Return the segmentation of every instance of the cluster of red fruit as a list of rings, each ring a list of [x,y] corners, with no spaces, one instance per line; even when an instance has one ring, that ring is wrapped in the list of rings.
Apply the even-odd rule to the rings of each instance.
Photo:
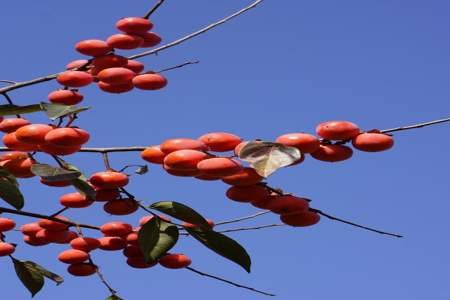
[[[134,87],[145,90],[155,90],[163,88],[167,85],[167,81],[165,77],[152,71],[142,73],[145,68],[143,64],[137,61],[127,59],[126,57],[115,54],[115,49],[129,50],[139,48],[145,48],[155,46],[161,42],[160,36],[153,32],[148,32],[153,28],[153,24],[147,19],[139,17],[128,17],[119,20],[116,24],[116,28],[122,32],[111,36],[105,41],[97,39],[92,39],[80,41],[75,45],[75,49],[80,53],[91,57],[88,61],[83,59],[72,61],[66,66],[68,70],[58,75],[57,80],[65,88],[51,92],[48,96],[49,102],[68,105],[75,105],[83,100],[83,95],[78,92],[77,88],[84,87],[95,81],[101,90],[111,93],[123,93],[132,90]]]

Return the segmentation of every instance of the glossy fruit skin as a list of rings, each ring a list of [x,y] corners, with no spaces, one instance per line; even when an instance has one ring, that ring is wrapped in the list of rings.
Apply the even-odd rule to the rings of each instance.
[[[15,135],[18,141],[23,142],[21,143],[38,144],[44,144],[45,142],[45,135],[52,130],[53,130],[53,127],[45,124],[29,124],[31,125],[26,125],[22,127],[15,131]]]
[[[65,71],[57,76],[57,80],[61,85],[71,87],[81,87],[86,86],[92,83],[93,79],[92,75],[86,72],[80,71]]]
[[[90,183],[96,187],[98,188],[105,189],[113,189],[123,187],[127,185],[129,181],[128,176],[125,174],[113,171],[105,171],[103,172],[98,172],[94,174],[90,177]]]
[[[210,175],[202,174],[194,177],[197,179],[207,181],[213,181],[223,179],[220,177],[212,176]]]
[[[0,242],[0,257],[10,255],[14,253],[15,249],[16,248],[12,245],[8,243],[2,242]]]
[[[189,223],[185,222],[183,222],[182,225],[183,227],[187,228],[200,230],[201,228],[197,226],[194,224]],[[208,219],[206,220],[209,226],[208,230],[209,229],[210,230],[214,228],[215,224],[213,220]]]
[[[38,223],[38,225],[44,229],[47,229],[51,231],[60,231],[67,230],[68,226],[66,224],[50,220],[44,219],[39,219],[37,223]],[[69,221],[69,219],[65,217],[61,216],[56,216],[55,218],[65,221]]]
[[[0,232],[4,232],[9,231],[15,228],[16,224],[14,220],[7,218],[0,217]]]
[[[132,199],[118,199],[116,200],[110,201],[105,203],[103,207],[104,211],[112,215],[128,215],[133,213],[137,211],[139,207],[138,203],[136,200]]]
[[[74,249],[79,250],[86,252],[90,252],[100,247],[100,243],[98,239],[86,237],[77,237],[70,242],[70,246]]]
[[[78,59],[80,60],[76,60],[72,61],[66,65],[66,69],[69,70],[76,68],[79,68],[86,65],[89,61],[84,59]]]
[[[121,31],[126,33],[137,34],[145,32],[150,30],[153,28],[153,24],[147,19],[140,17],[127,17],[119,20],[116,24],[116,28]]]
[[[145,216],[143,217],[139,220],[139,224],[142,226],[146,224],[149,221],[155,217],[152,215],[149,216]],[[171,219],[168,217],[164,215],[158,215],[158,217],[162,220],[166,222],[171,222]]]
[[[167,80],[163,75],[154,73],[149,73],[151,74],[144,74],[135,76],[132,81],[133,84],[136,88],[144,90],[158,90],[163,88],[168,84]]]
[[[144,64],[138,61],[132,60],[127,60],[127,64],[122,67],[124,67],[131,70],[135,73],[137,74],[141,73],[144,69],[145,68]]]
[[[347,121],[327,121],[329,122],[320,123],[316,128],[316,133],[321,137],[328,140],[349,140],[353,138],[358,135],[360,131],[359,127],[355,124],[351,122]]]
[[[161,43],[162,39],[159,35],[153,32],[146,32],[142,33],[137,34],[145,40],[141,46],[142,48],[146,48],[153,47]]]
[[[85,261],[89,258],[89,254],[83,251],[75,249],[71,249],[63,251],[59,254],[58,258],[61,262],[69,264],[72,264],[81,263]]]
[[[294,147],[300,150],[301,153],[311,153],[317,150],[320,146],[320,142],[317,137],[313,135],[305,133],[290,133],[279,136],[274,142],[289,146]]]
[[[228,189],[225,195],[230,199],[237,202],[244,202],[260,201],[265,199],[269,197],[270,193],[264,186],[258,185],[251,185],[247,186],[233,186]]]
[[[144,258],[144,255],[140,249],[139,246],[133,245],[127,245],[125,249],[123,251],[123,255],[129,258]]]
[[[10,160],[2,162],[2,166],[6,169],[17,178],[30,178],[35,176],[31,171],[31,166],[36,163],[35,162],[34,160],[30,158],[25,158],[27,159],[20,159]]]
[[[276,196],[271,199],[270,204],[269,202],[266,208],[277,214],[281,214],[294,213],[308,211],[309,207],[309,203],[306,199],[297,197],[290,195],[282,195]]]
[[[208,133],[201,136],[198,139],[203,142],[213,151],[220,152],[224,152],[234,150],[236,146],[240,144],[243,140],[238,136],[230,133],[222,132],[211,132],[213,133]]]
[[[318,160],[324,161],[327,162],[337,162],[341,161],[346,160],[352,157],[353,153],[352,149],[346,146],[342,145],[321,145],[318,150],[312,153],[311,152],[311,156]]]
[[[56,128],[48,132],[45,136],[45,142],[48,144],[61,147],[74,147],[82,145],[88,142],[90,136],[88,132],[84,130],[79,128],[67,127],[61,128]]]
[[[42,246],[47,245],[50,243],[44,239],[37,238],[34,236],[29,235],[25,235],[23,238],[23,241],[27,244],[33,246]]]
[[[99,248],[103,250],[110,251],[114,251],[121,250],[125,248],[127,244],[126,240],[120,237],[103,237],[98,239],[100,243],[100,244]]]
[[[65,230],[57,231],[56,231],[45,229],[41,229],[43,230],[38,231],[34,237],[39,240],[40,240],[52,243],[62,244],[66,244],[77,237],[79,236],[74,232]]]
[[[1,132],[10,133],[15,131],[21,127],[31,124],[28,120],[21,118],[6,118],[8,119],[3,119],[0,123],[0,130]]]
[[[45,179],[41,178],[40,181],[42,184],[53,187],[66,187],[71,185],[71,182],[69,181],[46,181]]]
[[[31,236],[35,236],[37,233],[38,232],[44,228],[40,227],[38,223],[27,223],[29,224],[25,224],[20,227],[20,231],[25,235]]]
[[[107,41],[108,45],[113,48],[120,49],[128,50],[135,49],[141,47],[144,43],[144,39],[141,37],[137,35],[129,34],[115,34],[111,36],[107,39]]]
[[[148,162],[158,164],[163,164],[166,155],[165,153],[161,151],[159,144],[158,146],[154,146],[148,147],[140,153],[141,158],[147,161]]]
[[[353,147],[359,150],[367,152],[378,152],[387,150],[393,147],[394,141],[392,137],[388,135],[380,133],[363,133],[353,138],[352,143]]]
[[[220,177],[230,176],[239,172],[243,169],[242,164],[238,161],[233,159],[222,157],[216,157],[214,158],[210,158],[200,161],[197,165],[197,169],[201,171],[203,174]]]
[[[258,174],[255,170],[255,169],[248,167],[246,167],[242,169],[242,170],[235,174],[228,176],[223,177],[222,180],[224,183],[235,186],[247,186],[254,185],[262,181],[264,178]]]
[[[116,67],[112,68],[108,68],[103,70],[99,72],[97,76],[101,82],[104,82],[113,85],[127,84],[131,82],[131,81],[135,75],[136,74],[132,71],[126,68],[120,67]]]
[[[129,83],[123,84],[111,84],[100,81],[98,83],[98,87],[103,91],[109,93],[115,94],[119,94],[124,93],[130,91],[135,88],[134,87],[133,84]]]
[[[0,155],[0,162],[11,160],[21,159],[25,159],[28,158],[28,154],[26,152],[16,151],[10,151],[12,152],[8,152],[1,154]]]
[[[186,149],[188,150],[180,150],[172,152],[165,157],[163,162],[166,167],[170,169],[179,170],[197,170],[197,164],[201,161],[206,159],[209,157],[206,153],[199,151]]]
[[[94,201],[81,194],[77,192],[73,192],[75,193],[69,193],[61,196],[59,199],[61,205],[66,207],[73,208],[83,208],[88,207],[94,203]]]
[[[165,165],[163,165],[164,170],[169,174],[173,176],[184,177],[197,177],[202,175],[202,172],[197,169],[174,169],[169,167]]]
[[[15,132],[11,132],[3,136],[2,141],[5,146],[10,149],[18,151],[34,151],[38,150],[38,146],[37,145],[20,142],[16,137]]]
[[[93,39],[89,39],[91,40],[84,40],[79,42],[75,45],[75,49],[80,53],[89,56],[100,56],[104,55],[109,52],[113,50],[112,49],[105,41],[101,40]]]
[[[100,71],[107,68],[122,67],[126,66],[128,62],[127,58],[123,56],[113,54],[109,54],[109,55],[100,56],[93,59],[92,61],[92,65],[99,71]]]
[[[206,144],[205,144],[201,141],[185,138],[180,138],[176,139],[170,139],[163,142],[160,146],[161,151],[167,154],[179,150],[187,150],[208,151],[209,149]]]
[[[54,155],[69,155],[77,152],[81,149],[81,145],[68,147],[45,144],[38,145],[38,149],[42,151],[43,152]]]
[[[284,223],[291,226],[298,227],[302,227],[311,226],[317,224],[320,220],[320,215],[314,212],[307,211],[305,212],[295,213],[283,214],[280,216],[280,220]]]
[[[84,96],[78,92],[73,90],[67,90],[61,89],[51,92],[48,96],[48,100],[53,103],[57,104],[70,105],[75,105],[81,102],[84,98]]]
[[[122,237],[127,235],[132,232],[133,229],[131,225],[127,223],[121,222],[110,222],[105,224],[104,224],[100,227],[100,231],[106,236],[117,236]]]
[[[100,202],[111,201],[117,199],[120,195],[120,191],[117,189],[96,189],[96,196],[95,201]]]
[[[189,257],[183,254],[169,254],[162,256],[159,260],[159,264],[164,267],[166,268],[173,269],[177,269],[184,268],[190,265],[192,261]]]
[[[129,266],[134,268],[141,269],[150,268],[156,265],[157,265],[158,262],[156,261],[149,263],[148,263],[142,258],[128,258],[126,261],[126,262]]]
[[[81,263],[77,264],[73,264],[68,267],[68,272],[74,276],[89,276],[95,274],[97,270],[97,267],[89,263]]]
[[[274,193],[270,193],[269,197],[257,199],[258,200],[253,200],[250,202],[252,206],[263,209],[268,209],[269,206],[271,202],[274,197],[278,196],[278,194]]]
[[[132,231],[134,232],[129,233],[126,237],[126,240],[129,245],[139,246],[138,245],[138,232]]]

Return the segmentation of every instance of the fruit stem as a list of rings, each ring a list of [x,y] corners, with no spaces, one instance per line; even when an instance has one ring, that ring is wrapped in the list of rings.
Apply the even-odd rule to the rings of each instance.
[[[115,170],[111,167],[109,159],[108,154],[107,152],[102,152],[102,156],[105,167],[107,171],[113,171]]]

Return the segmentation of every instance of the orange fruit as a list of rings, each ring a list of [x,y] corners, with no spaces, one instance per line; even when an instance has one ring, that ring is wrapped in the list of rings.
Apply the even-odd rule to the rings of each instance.
[[[347,121],[327,121],[329,122],[320,123],[316,128],[316,133],[321,137],[328,140],[349,140],[353,138],[358,135],[360,131],[359,127],[355,124],[351,122]]]
[[[342,161],[348,159],[352,157],[353,153],[352,149],[346,146],[342,145],[321,145],[318,150],[314,151],[316,152],[311,153],[311,156],[318,160],[324,161],[327,162],[335,162]]]
[[[198,138],[199,140],[203,142],[213,151],[222,152],[234,150],[234,148],[242,142],[242,140],[240,137],[230,133],[222,132],[213,132],[205,134]]]

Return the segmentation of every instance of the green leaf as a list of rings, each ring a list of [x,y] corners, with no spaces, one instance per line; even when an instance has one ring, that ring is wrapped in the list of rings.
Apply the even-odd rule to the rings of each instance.
[[[2,177],[8,180],[9,182],[17,187],[19,186],[19,184],[15,176],[11,174],[8,170],[3,167],[0,166],[0,177]]]
[[[44,110],[41,104],[36,104],[24,106],[20,106],[7,104],[8,105],[0,105],[0,116],[14,115],[21,114],[31,113]]]
[[[123,299],[116,295],[112,295],[107,298],[104,300],[123,300]]]
[[[43,109],[46,113],[48,117],[52,120],[72,114],[75,114],[90,109],[90,107],[80,107],[73,105],[51,104],[42,102],[41,105]]]
[[[144,255],[147,262],[155,261],[170,250],[174,246],[178,240],[179,234],[178,228],[176,226],[166,222],[157,217],[154,217],[142,226],[138,233],[138,238],[139,246]]]
[[[77,191],[86,196],[86,197],[91,199],[94,200],[96,199],[96,192],[95,190],[87,181],[80,178],[76,178],[71,180],[71,184],[77,189]]]
[[[18,259],[13,259],[14,266],[16,273],[18,277],[24,285],[30,292],[33,298],[41,289],[44,285],[44,277],[33,265],[28,262],[22,261],[16,260]]]
[[[201,243],[210,249],[222,256],[236,263],[245,269],[250,274],[251,263],[251,259],[246,250],[238,243],[234,240],[220,233],[211,230],[209,231],[200,231],[190,228],[186,228],[187,232]]]
[[[44,276],[53,281],[58,285],[62,284],[64,281],[64,279],[60,276],[46,269],[40,265],[34,262],[30,261],[25,261],[24,263],[29,265],[31,266],[40,273]]]
[[[7,178],[1,178],[0,176],[0,198],[1,198],[12,206],[18,210],[22,209],[24,205],[24,198],[22,194],[17,185],[13,182],[12,182]]]
[[[45,164],[32,164],[31,169],[32,173],[43,178],[44,180],[51,181],[61,181],[70,180],[78,178],[81,174],[81,172],[77,171],[66,170],[66,169],[55,167]]]
[[[203,229],[209,230],[211,227],[205,218],[197,212],[191,208],[183,204],[177,202],[167,201],[160,201],[162,202],[157,202],[150,205],[150,208],[154,209],[169,215],[183,221],[188,222],[197,226]]]

